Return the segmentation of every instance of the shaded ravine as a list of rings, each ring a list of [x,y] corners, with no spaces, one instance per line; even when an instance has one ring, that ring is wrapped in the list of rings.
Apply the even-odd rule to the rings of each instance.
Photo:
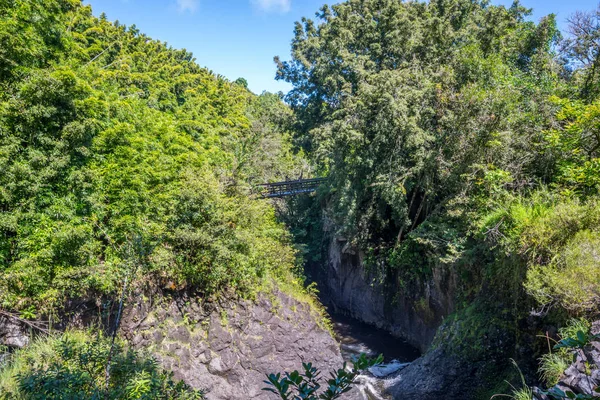
[[[351,361],[352,357],[364,353],[371,357],[375,357],[382,353],[384,357],[384,362],[388,363],[394,360],[404,363],[413,361],[420,356],[419,350],[412,346],[406,341],[400,338],[393,336],[386,331],[352,318],[339,314],[330,314],[336,338],[340,343],[342,356],[346,361]]]
[[[364,323],[358,320],[339,314],[330,314],[336,338],[339,342],[342,356],[345,361],[351,363],[354,357],[363,353],[371,357],[376,357],[381,353],[384,358],[384,364],[379,367],[373,368],[358,377],[356,383],[355,388],[346,398],[350,400],[378,400],[390,398],[382,394],[385,380],[395,375],[395,373],[408,365],[420,356],[419,350],[404,340],[391,335],[386,331]]]

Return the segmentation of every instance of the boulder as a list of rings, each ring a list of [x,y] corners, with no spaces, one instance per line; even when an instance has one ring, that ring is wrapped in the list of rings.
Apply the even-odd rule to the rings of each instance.
[[[17,320],[0,314],[0,345],[12,347],[23,347],[27,345],[30,341],[29,337],[27,333],[27,329]]]

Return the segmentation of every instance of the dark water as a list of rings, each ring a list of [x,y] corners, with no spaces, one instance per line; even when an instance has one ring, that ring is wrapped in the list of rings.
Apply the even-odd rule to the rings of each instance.
[[[351,318],[337,314],[330,314],[337,340],[341,343],[341,350],[344,360],[348,361],[352,361],[352,357],[364,353],[371,357],[375,357],[380,354],[384,354],[384,362],[389,362],[396,360],[402,363],[413,361],[420,356],[420,352],[415,348],[402,339],[393,336],[385,331]]]

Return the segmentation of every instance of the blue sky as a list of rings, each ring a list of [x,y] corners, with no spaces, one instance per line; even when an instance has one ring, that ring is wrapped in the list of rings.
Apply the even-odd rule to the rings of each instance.
[[[291,87],[284,82],[274,81],[275,66],[272,60],[276,54],[288,60],[290,52],[290,42],[293,36],[294,22],[304,16],[313,17],[315,13],[326,0],[86,0],[86,4],[91,4],[95,15],[105,12],[110,20],[118,20],[126,25],[136,24],[137,28],[153,38],[165,41],[175,48],[185,48],[193,53],[199,64],[233,80],[239,77],[247,78],[251,91],[260,94],[263,90],[287,92]],[[521,0],[524,5],[534,9],[533,19],[537,21],[546,14],[556,13],[561,29],[566,28],[565,19],[577,10],[593,10],[599,3],[595,0]],[[495,4],[511,5],[513,0],[491,0]]]

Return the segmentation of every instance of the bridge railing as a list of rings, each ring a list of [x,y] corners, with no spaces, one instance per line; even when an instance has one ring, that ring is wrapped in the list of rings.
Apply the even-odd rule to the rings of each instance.
[[[307,179],[284,181],[259,185],[260,189],[260,194],[265,198],[283,197],[297,195],[303,193],[307,193],[315,191],[323,183],[328,179],[326,178],[313,178],[311,179]]]

